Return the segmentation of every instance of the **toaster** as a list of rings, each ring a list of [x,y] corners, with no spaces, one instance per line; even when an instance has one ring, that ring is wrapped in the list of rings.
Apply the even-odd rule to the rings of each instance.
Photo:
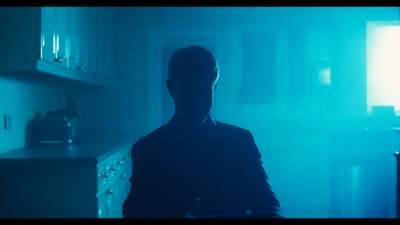
[[[71,144],[77,142],[79,135],[79,127],[75,118],[67,117],[51,117],[47,118],[42,118],[34,119],[32,125],[33,140],[34,144]]]

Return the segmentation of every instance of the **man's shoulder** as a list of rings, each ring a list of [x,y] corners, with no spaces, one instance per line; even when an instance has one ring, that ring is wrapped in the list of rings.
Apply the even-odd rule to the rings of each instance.
[[[165,134],[169,133],[168,132],[165,125],[162,125],[149,133],[139,138],[139,139],[136,144],[157,143],[157,139],[160,139],[165,138]]]
[[[254,138],[250,130],[246,128],[236,125],[219,121],[215,121],[216,127],[216,134],[218,138],[222,141],[222,143],[231,145],[232,147],[236,148],[248,149],[246,148],[254,143]]]
[[[215,123],[217,128],[222,130],[223,131],[237,133],[245,133],[249,132],[249,130],[245,128],[241,127],[240,126],[229,123],[218,121],[220,120],[215,120]]]

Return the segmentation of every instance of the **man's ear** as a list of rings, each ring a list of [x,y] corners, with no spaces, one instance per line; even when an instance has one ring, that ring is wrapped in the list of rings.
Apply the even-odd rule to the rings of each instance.
[[[172,98],[174,98],[175,86],[173,82],[170,78],[167,78],[166,80],[166,84],[169,94]]]

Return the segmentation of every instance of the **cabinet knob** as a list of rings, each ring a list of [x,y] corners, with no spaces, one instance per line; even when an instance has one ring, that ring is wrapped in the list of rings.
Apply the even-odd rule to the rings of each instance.
[[[55,62],[62,63],[63,62],[63,58],[62,57],[58,57],[54,59]]]
[[[113,188],[109,188],[106,192],[106,194],[111,195],[113,191]]]
[[[108,173],[106,173],[100,176],[104,179],[107,179],[108,177]]]

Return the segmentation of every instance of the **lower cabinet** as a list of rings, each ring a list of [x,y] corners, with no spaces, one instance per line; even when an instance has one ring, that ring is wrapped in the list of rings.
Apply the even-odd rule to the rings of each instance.
[[[130,177],[129,173],[130,169],[127,169],[126,171],[119,175],[113,183],[109,186],[97,194],[98,204],[98,218],[123,218],[122,211],[122,206],[124,201],[127,196],[130,189],[129,177]]]
[[[111,157],[103,163],[98,166],[98,178],[99,182],[98,191],[96,195],[98,203],[98,218],[122,218],[122,205],[129,192],[130,188],[130,184],[129,180],[131,172],[131,161],[129,155],[130,147],[132,146],[127,146],[123,154],[119,153],[112,157]]]
[[[130,155],[131,143],[119,147],[119,148],[110,155],[104,159],[104,155],[97,157],[73,157],[73,150],[69,150],[70,157],[63,158],[50,156],[46,153],[47,157],[36,156],[33,150],[40,152],[44,149],[30,149],[24,153],[24,157],[0,157],[0,177],[1,181],[0,190],[0,218],[122,218],[122,205],[130,189],[131,160]],[[99,158],[103,158],[99,164]]]

